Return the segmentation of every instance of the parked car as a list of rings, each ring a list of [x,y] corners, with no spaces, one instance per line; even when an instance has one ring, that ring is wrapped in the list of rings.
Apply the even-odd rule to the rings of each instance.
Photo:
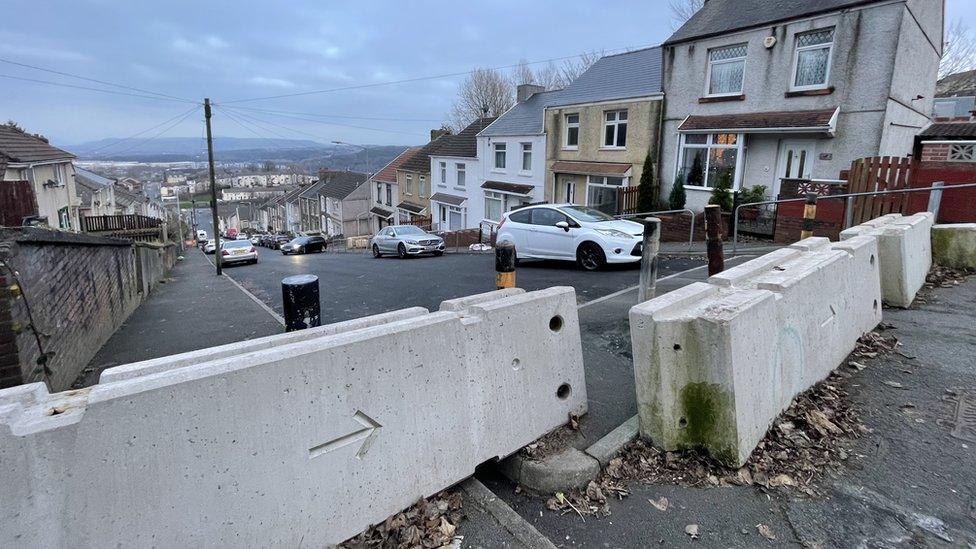
[[[255,234],[250,237],[250,242],[254,245],[256,246],[260,244],[261,240],[264,236],[259,234]]]
[[[196,233],[196,239],[199,241],[205,241],[209,240],[209,238],[208,233],[204,230],[197,230]]]
[[[286,244],[292,240],[292,238],[286,235],[277,235],[273,237],[270,243],[270,248],[278,250],[282,245]]]
[[[295,238],[289,242],[281,244],[279,248],[284,255],[291,253],[302,254],[314,252],[324,252],[327,247],[326,240],[320,236],[301,236]]]
[[[616,219],[598,210],[573,204],[555,204],[525,207],[504,214],[497,230],[496,242],[509,241],[515,245],[517,259],[532,258],[574,261],[584,270],[596,270],[608,263],[631,263],[640,261],[642,252],[643,226],[638,223]]]
[[[205,254],[214,254],[215,252],[215,248],[216,246],[215,241],[211,240],[206,242],[203,246],[203,250]]]
[[[245,262],[256,264],[258,261],[258,254],[254,246],[248,240],[228,240],[221,243],[221,263],[225,264]]]
[[[380,258],[384,253],[394,253],[403,258],[413,255],[430,254],[437,256],[443,255],[445,247],[443,239],[418,227],[409,225],[396,225],[387,227],[378,232],[370,241],[370,247],[374,257]]]

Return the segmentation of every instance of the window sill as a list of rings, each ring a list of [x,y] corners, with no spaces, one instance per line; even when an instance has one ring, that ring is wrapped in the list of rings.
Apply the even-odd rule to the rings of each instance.
[[[600,146],[599,150],[604,151],[626,151],[627,147],[625,147]]]
[[[502,168],[494,168],[489,172],[492,173],[501,174],[505,174],[506,172],[506,170]]]
[[[527,177],[531,177],[533,175],[531,170],[520,170],[518,173],[519,176]]]
[[[802,90],[792,90],[785,93],[786,98],[821,96],[831,95],[835,90],[834,86],[830,86],[825,88],[808,89]]]
[[[456,186],[452,189],[459,191],[466,191],[466,188],[464,187],[458,187]]]
[[[724,102],[741,101],[745,100],[745,94],[739,94],[737,95],[715,96],[707,96],[699,98],[698,102],[701,104],[714,103]]]
[[[580,149],[577,147],[563,147],[562,150],[565,151],[577,151]]]

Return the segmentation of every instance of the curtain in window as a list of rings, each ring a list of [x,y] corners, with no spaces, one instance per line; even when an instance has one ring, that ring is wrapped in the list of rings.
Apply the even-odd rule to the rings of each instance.
[[[796,80],[794,84],[798,87],[822,85],[826,83],[826,75],[830,51],[829,46],[817,49],[803,50],[798,52]]]
[[[742,89],[744,69],[744,61],[734,61],[730,62],[722,63],[712,65],[710,81],[710,94],[729,94],[740,93]]]

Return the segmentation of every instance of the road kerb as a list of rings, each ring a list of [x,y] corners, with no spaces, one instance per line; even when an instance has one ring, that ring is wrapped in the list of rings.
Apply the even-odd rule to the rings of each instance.
[[[606,467],[609,463],[623,448],[637,437],[639,430],[639,416],[635,415],[629,419],[593,444],[585,450],[587,454],[598,460],[602,467]]]
[[[556,549],[555,545],[509,506],[486,487],[478,480],[472,477],[462,483],[461,487],[465,494],[495,519],[506,530],[528,549]]]

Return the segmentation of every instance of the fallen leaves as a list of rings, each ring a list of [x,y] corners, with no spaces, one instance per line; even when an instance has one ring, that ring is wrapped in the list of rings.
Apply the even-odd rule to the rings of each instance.
[[[699,539],[700,535],[700,529],[699,525],[695,524],[690,524],[685,527],[685,532],[692,540]]]
[[[451,547],[456,538],[457,525],[465,518],[462,509],[463,500],[458,492],[445,491],[428,499],[423,499],[411,507],[386,519],[383,523],[377,524],[366,531],[338,546],[342,549],[355,549],[378,548],[384,549],[443,548]]]
[[[658,510],[662,512],[667,511],[670,506],[670,501],[666,497],[662,497],[657,500],[652,499],[648,499],[649,503]]]
[[[775,541],[776,537],[770,526],[761,523],[756,525],[756,527],[760,535],[770,541]]]
[[[884,380],[882,383],[887,386],[890,387],[897,389],[905,389],[903,385],[901,383],[889,380]]]
[[[560,451],[570,446],[572,442],[581,436],[579,432],[579,425],[580,417],[574,414],[569,414],[568,420],[566,424],[545,435],[534,442],[522,448],[520,451],[523,456],[533,460],[541,460]]]

